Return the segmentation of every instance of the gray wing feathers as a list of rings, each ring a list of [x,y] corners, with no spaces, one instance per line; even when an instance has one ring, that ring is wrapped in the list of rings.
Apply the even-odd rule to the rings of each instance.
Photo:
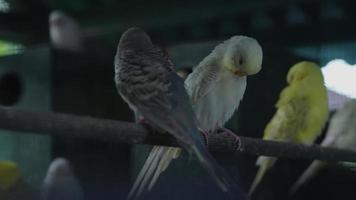
[[[162,109],[168,111],[172,108],[169,100],[167,96],[170,81],[165,78],[167,72],[161,71],[152,71],[146,72],[141,69],[136,67],[132,67],[129,71],[124,69],[120,71],[120,77],[117,82],[117,86],[118,90],[127,100],[129,104],[132,104],[137,107],[139,106],[146,110],[149,109]],[[150,81],[146,80],[149,76]]]
[[[219,67],[214,65],[199,65],[187,78],[185,81],[185,86],[193,104],[207,94],[215,83],[219,80],[218,73],[219,75]],[[196,86],[198,85],[200,87],[193,87],[191,86]]]

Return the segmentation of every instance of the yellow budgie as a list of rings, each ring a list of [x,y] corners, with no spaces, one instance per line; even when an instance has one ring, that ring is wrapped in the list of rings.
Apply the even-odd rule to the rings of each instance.
[[[309,145],[313,143],[315,139],[319,136],[328,118],[329,112],[327,95],[327,91],[325,87],[322,73],[319,66],[317,64],[310,62],[304,61],[298,63],[291,67],[287,75],[288,86],[284,88],[276,105],[277,111],[271,120],[267,125],[265,129],[263,139],[266,140],[270,140],[290,142]],[[252,194],[262,179],[267,170],[271,168],[277,159],[275,158],[260,156],[257,160],[256,165],[260,167],[249,191],[249,195]]]
[[[3,200],[37,200],[39,197],[35,190],[23,181],[22,174],[20,170],[16,164],[14,162],[10,161],[0,161],[0,199]]]

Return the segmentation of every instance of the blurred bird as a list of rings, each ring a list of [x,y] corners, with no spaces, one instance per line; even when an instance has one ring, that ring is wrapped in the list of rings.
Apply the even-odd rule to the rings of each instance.
[[[288,71],[287,78],[288,86],[284,88],[276,105],[277,111],[271,120],[267,125],[265,129],[263,139],[297,143],[309,145],[313,143],[315,139],[319,136],[328,118],[329,111],[328,106],[327,92],[324,83],[322,74],[319,66],[315,63],[304,61],[296,64]],[[257,160],[256,165],[260,167],[249,191],[249,195],[252,194],[262,179],[264,175],[273,165],[276,162],[277,158],[261,156]]]
[[[197,129],[195,122],[194,115],[189,101],[189,97],[185,90],[183,81],[174,71],[172,62],[163,54],[162,50],[152,44],[150,37],[142,30],[138,28],[129,28],[121,37],[115,59],[115,80],[117,89],[121,96],[129,105],[136,115],[136,119],[144,119],[151,125],[160,129],[166,131],[175,137],[184,149],[191,153],[195,154],[202,165],[208,172],[222,190],[228,192],[233,192],[237,195],[240,191],[233,181],[218,164],[208,151],[204,144],[204,139]],[[180,152],[172,151],[170,147],[154,146],[138,176],[128,196],[128,199],[135,199],[139,197],[144,189],[152,187],[161,172],[166,169],[170,160],[178,156]]]
[[[338,110],[331,120],[327,133],[320,146],[326,147],[330,147],[351,150],[356,152],[356,100],[351,100],[345,104],[342,108]],[[290,195],[296,192],[300,186],[304,184],[316,175],[319,170],[327,164],[321,161],[313,161],[310,165],[304,172],[292,187],[290,191]],[[350,167],[354,168],[355,164],[353,163]]]
[[[193,108],[199,123],[199,127],[208,133],[216,132],[218,128],[223,128],[224,124],[231,118],[235,110],[237,110],[245,92],[246,88],[246,76],[258,73],[261,69],[263,54],[262,49],[258,42],[252,38],[244,36],[234,36],[220,44],[194,68],[185,81],[186,88],[191,100]]]
[[[50,12],[49,21],[49,27],[50,39],[53,47],[57,49],[65,50],[75,52],[82,52],[84,49],[84,40],[82,31],[79,25],[73,18],[61,11],[56,11]]]
[[[42,189],[43,200],[83,200],[83,192],[78,180],[73,173],[73,171],[69,161],[64,158],[56,158],[50,165],[47,172],[46,176],[43,182]]]
[[[16,164],[14,162],[10,161],[0,161],[0,199],[3,200],[38,200],[39,196],[37,192],[29,185],[23,180],[22,174],[20,170]]]

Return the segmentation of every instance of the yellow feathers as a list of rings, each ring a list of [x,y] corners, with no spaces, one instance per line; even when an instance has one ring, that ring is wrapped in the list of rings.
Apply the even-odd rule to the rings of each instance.
[[[263,139],[268,140],[273,140],[305,144],[312,144],[316,138],[321,132],[328,118],[329,110],[328,106],[327,93],[324,83],[322,73],[319,66],[314,63],[304,61],[296,64],[290,68],[287,77],[288,86],[284,88],[276,105],[277,110],[270,122],[266,126]],[[252,194],[254,190],[262,179],[265,172],[271,167],[272,167],[277,158],[272,158],[260,156],[255,164],[261,167],[252,185],[249,193]]]
[[[15,185],[21,180],[21,173],[16,164],[10,161],[0,161],[0,189],[2,190],[6,190],[10,189]]]
[[[264,135],[264,139],[271,139],[301,143],[311,144],[320,133],[328,117],[329,110],[328,107],[327,92],[324,83],[322,74],[319,66],[314,63],[305,61],[295,64],[289,71],[287,77],[288,86],[281,92],[280,98],[276,104],[277,112],[267,126]]]

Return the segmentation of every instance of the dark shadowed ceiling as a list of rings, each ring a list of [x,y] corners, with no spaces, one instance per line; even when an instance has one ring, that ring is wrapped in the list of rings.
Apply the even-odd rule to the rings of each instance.
[[[238,1],[227,0],[221,1],[204,0],[190,1],[185,0],[165,1],[153,1],[133,0],[127,1],[105,0],[5,0],[10,4],[11,10],[7,13],[0,13],[0,37],[4,39],[19,41],[26,44],[34,44],[48,41],[47,31],[48,27],[47,23],[48,13],[52,10],[57,9],[65,11],[77,19],[84,28],[95,33],[93,37],[102,37],[108,41],[117,40],[118,35],[129,26],[140,26],[149,31],[154,38],[159,38],[159,43],[176,43],[188,41],[211,40],[223,38],[237,33],[242,34],[254,35],[258,40],[287,44],[297,45],[320,43],[326,41],[342,41],[355,39],[356,35],[355,12],[356,2],[344,0],[296,0],[292,1],[276,0],[260,0]]]

